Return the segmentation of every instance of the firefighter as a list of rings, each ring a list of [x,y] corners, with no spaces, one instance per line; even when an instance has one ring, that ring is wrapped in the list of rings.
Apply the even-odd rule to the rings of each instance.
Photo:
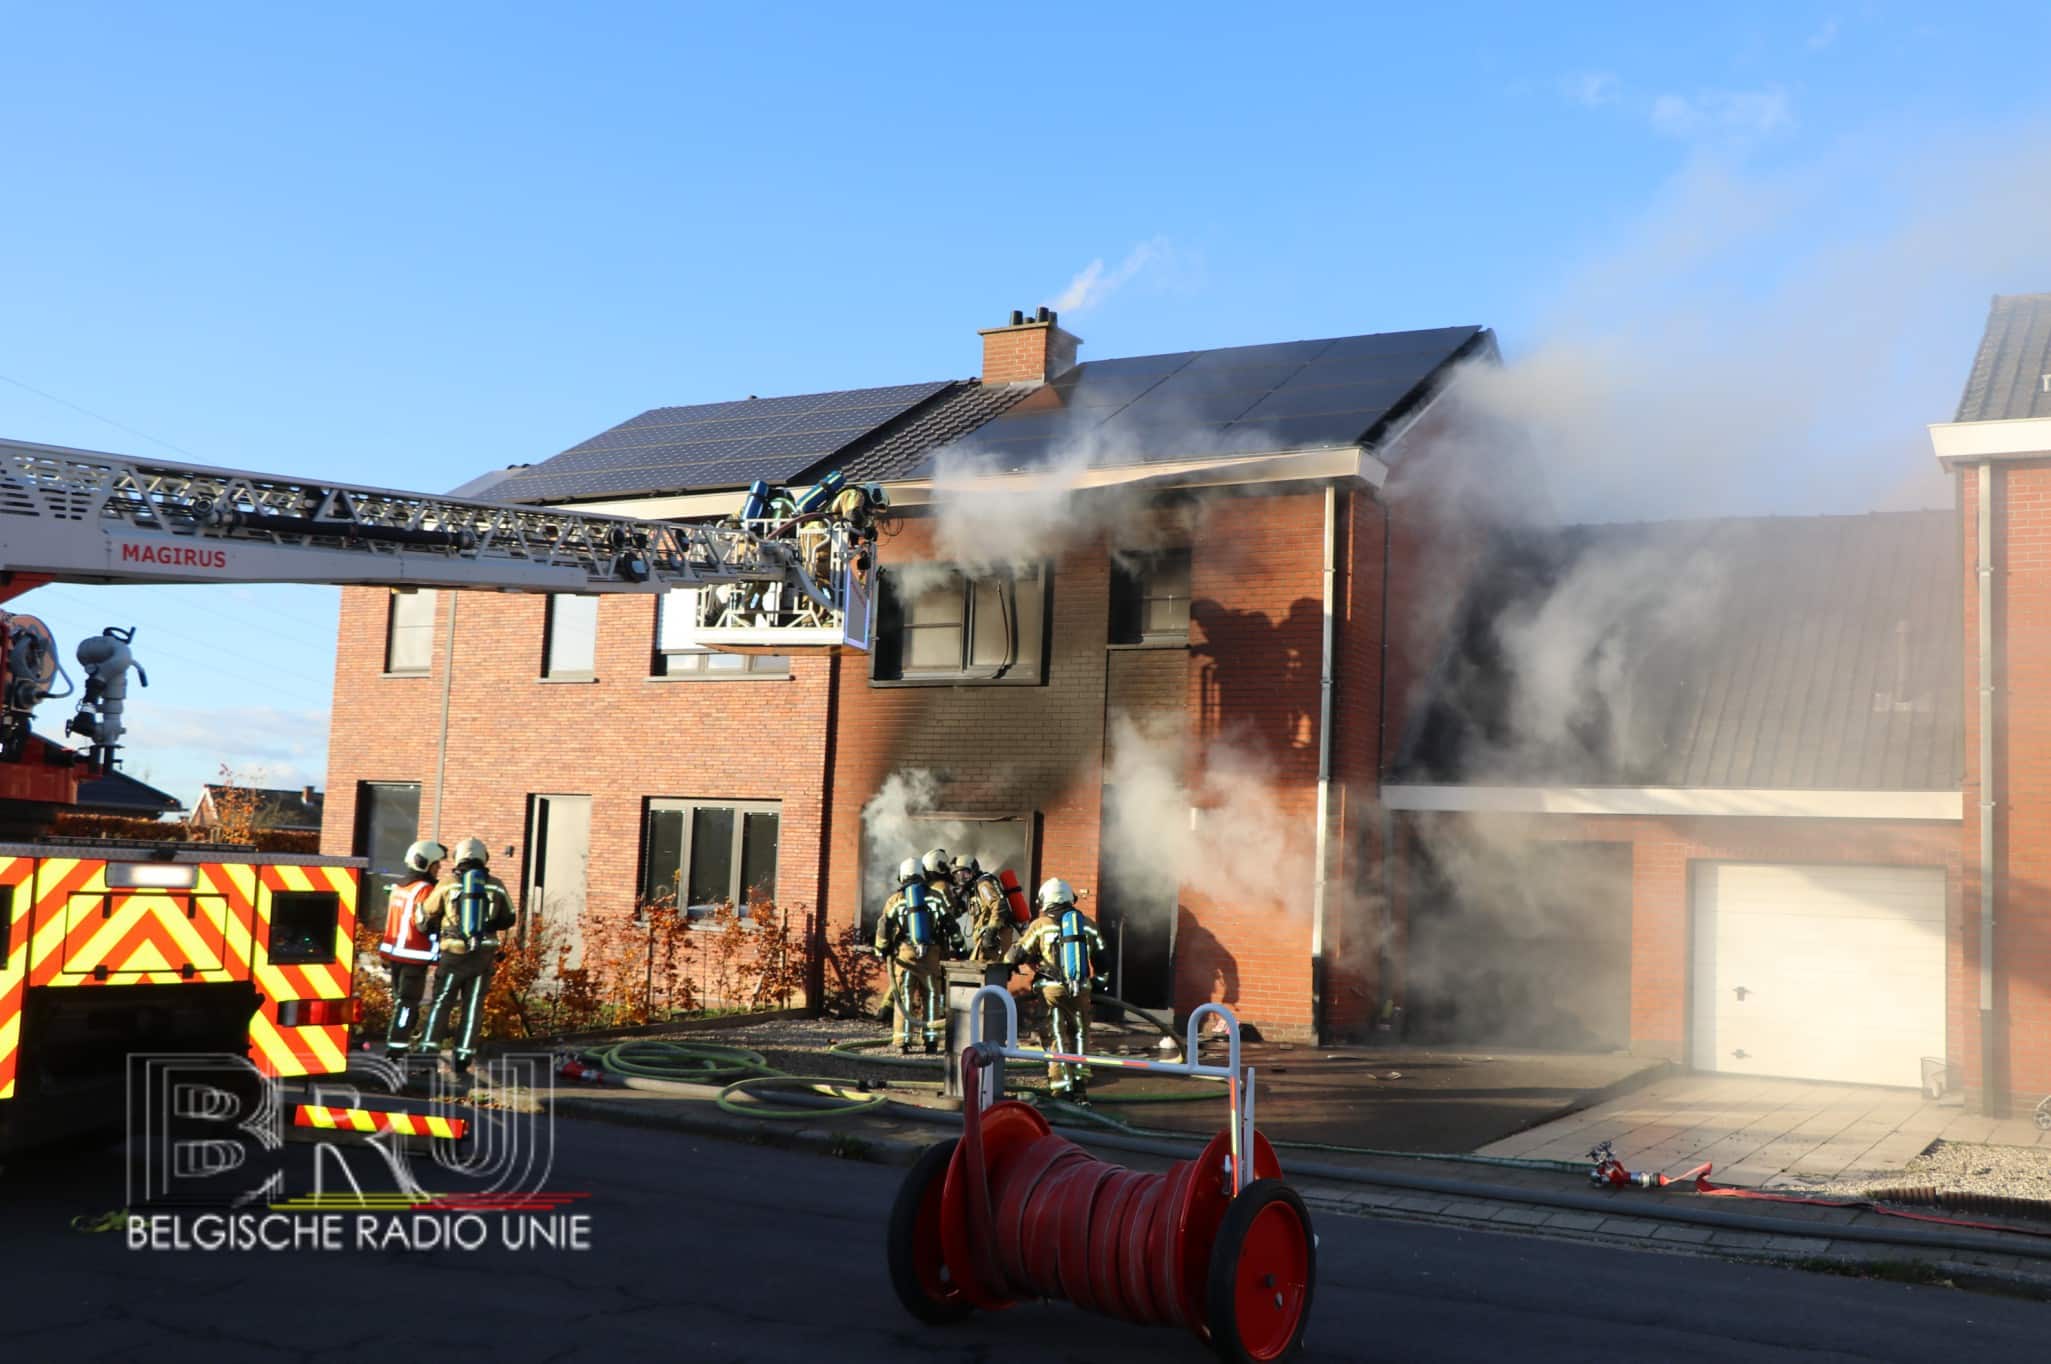
[[[437,885],[416,911],[416,923],[439,939],[440,958],[432,1004],[429,1009],[421,1055],[437,1056],[455,1026],[454,1013],[460,1008],[462,1017],[452,1051],[452,1064],[459,1075],[468,1075],[500,935],[514,926],[517,919],[505,886],[488,872],[488,848],[474,836],[460,841],[454,849],[455,875]]]
[[[1004,958],[1008,964],[1033,966],[1036,988],[1048,1008],[1040,1028],[1043,1049],[1080,1056],[1087,1053],[1092,990],[1102,987],[1097,965],[1105,953],[1104,941],[1095,925],[1077,907],[1075,894],[1066,881],[1050,878],[1038,889],[1039,914]],[[1053,1095],[1086,1104],[1089,1069],[1079,1063],[1049,1062],[1048,1075]]]
[[[981,869],[978,859],[970,855],[955,858],[952,874],[953,889],[969,921],[967,933],[968,959],[981,964],[1002,962],[1015,941],[1016,931],[1003,887],[996,876]]]
[[[418,840],[408,848],[403,859],[408,876],[392,888],[378,954],[388,966],[391,981],[392,1011],[385,1050],[387,1057],[403,1058],[412,1047],[419,1008],[438,949],[437,941],[418,924],[415,914],[435,887],[440,864],[447,856],[447,850],[432,840]]]
[[[878,924],[873,945],[890,967],[893,999],[893,1038],[901,1054],[910,1053],[914,1019],[920,1020],[924,1049],[929,1054],[937,1051],[944,1026],[945,982],[943,963],[951,948],[959,952],[959,935],[953,921],[929,893],[920,860],[908,858],[899,867],[899,889],[886,904]]]
[[[936,910],[956,925],[959,938],[958,926],[964,907],[956,891],[952,876],[952,860],[945,849],[936,847],[924,854],[921,863],[923,878],[929,894],[937,900]]]

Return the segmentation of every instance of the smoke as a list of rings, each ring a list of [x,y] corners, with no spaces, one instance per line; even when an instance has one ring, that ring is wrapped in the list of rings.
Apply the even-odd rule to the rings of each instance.
[[[1137,716],[1119,711],[1110,717],[1104,829],[1106,864],[1118,867],[1119,876],[1157,885],[1192,886],[1218,905],[1266,905],[1276,901],[1308,907],[1311,822],[1300,811],[1285,814],[1273,800],[1277,765],[1264,750],[1230,734],[1210,741],[1198,750],[1186,736],[1182,716]]]
[[[936,557],[972,573],[1025,569],[1057,558],[1071,549],[1108,535],[1115,554],[1130,555],[1175,544],[1188,544],[1200,530],[1205,512],[1196,501],[1161,506],[1156,492],[1137,485],[1088,486],[1091,471],[1136,463],[1141,452],[1085,428],[1059,444],[1051,459],[1025,470],[1010,469],[997,457],[970,444],[941,453],[934,471]],[[908,591],[916,591],[919,566],[910,566],[900,576]]]
[[[1136,245],[1115,268],[1107,270],[1102,258],[1094,259],[1071,280],[1050,306],[1060,313],[1079,313],[1098,306],[1144,270],[1173,262],[1176,253],[1167,237],[1155,236]]]
[[[2019,126],[1916,141],[1879,137],[1782,170],[1755,172],[1727,159],[1697,158],[1666,185],[1651,208],[1560,282],[1532,330],[1537,339],[1503,366],[1476,366],[1460,383],[1462,405],[1480,417],[1515,423],[1548,476],[1562,512],[1573,521],[1948,506],[1950,489],[1933,460],[1923,425],[1951,418],[1987,295],[2051,287],[2051,183],[2043,128]]]
[[[935,818],[933,814],[945,785],[942,775],[922,767],[893,772],[863,809],[864,856],[862,861],[863,907],[876,912],[898,885],[898,867],[903,860],[920,858],[933,847],[944,848],[951,857],[972,856],[989,872],[1009,866],[1024,884],[1032,869],[1024,863],[1025,832],[1021,821],[1001,819]]]

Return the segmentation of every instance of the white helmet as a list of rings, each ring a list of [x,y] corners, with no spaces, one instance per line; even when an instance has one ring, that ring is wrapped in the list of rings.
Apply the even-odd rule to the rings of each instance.
[[[1038,906],[1044,912],[1059,906],[1073,906],[1076,902],[1075,894],[1067,882],[1056,878],[1050,878],[1042,884],[1038,892]]]
[[[436,862],[447,858],[447,850],[440,844],[432,840],[420,840],[415,842],[407,849],[403,859],[406,867],[411,870],[424,873]]]
[[[473,862],[481,866],[488,863],[488,849],[481,839],[470,837],[460,841],[453,850],[453,856],[458,864]]]
[[[950,859],[945,849],[936,847],[925,854],[922,861],[924,870],[929,874],[942,874],[950,869]]]
[[[906,858],[899,864],[898,875],[900,882],[908,882],[916,880],[920,877],[921,867],[920,860],[913,858]]]

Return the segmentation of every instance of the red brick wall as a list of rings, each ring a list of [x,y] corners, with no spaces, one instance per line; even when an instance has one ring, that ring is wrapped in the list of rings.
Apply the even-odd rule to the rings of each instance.
[[[611,595],[600,601],[595,683],[550,683],[540,679],[547,600],[544,596],[463,593],[457,608],[456,670],[450,694],[446,808],[438,822],[442,842],[477,835],[492,849],[494,868],[517,892],[523,881],[528,796],[533,793],[587,795],[593,799],[586,924],[630,915],[639,883],[644,799],[660,797],[780,801],[777,899],[792,911],[818,905],[824,783],[821,770],[829,661],[824,657],[795,657],[789,677],[706,681],[649,680],[657,601],[650,595]],[[382,677],[388,595],[383,589],[351,588],[342,593],[323,850],[352,852],[359,783],[412,780],[422,787],[422,836],[434,832],[437,750],[452,593],[440,594],[433,667],[428,677]]]
[[[984,342],[982,380],[986,385],[1045,380],[1073,366],[1076,357],[1077,339],[1052,324],[1029,322],[1019,326],[994,329],[981,333]]]
[[[1813,819],[1678,818],[1567,816],[1405,816],[1401,819],[1410,838],[1429,838],[1437,821],[1488,820],[1496,837],[1631,845],[1631,1050],[1685,1061],[1687,1054],[1691,962],[1690,869],[1693,862],[1715,860],[1829,864],[1868,864],[1943,867],[1947,876],[1947,921],[1955,942],[1964,910],[1961,892],[1965,881],[1954,824]],[[1958,1012],[1961,984],[1954,964],[1950,986],[1953,1055],[1959,1045]],[[1399,878],[1399,914],[1407,920],[1416,891],[1411,877]]]
[[[2051,702],[2051,462],[2003,464],[1994,474],[1994,752],[1995,1002],[1999,1034],[1995,1041],[1996,1089],[2017,1105],[2033,1105],[2051,1090],[2051,875]],[[1969,1101],[1977,1101],[1982,1082],[1979,1016],[1979,881],[1977,875],[1983,783],[1979,763],[1978,589],[1977,480],[1984,468],[1960,473],[1961,552],[1964,599],[1966,807],[1960,852],[1968,870],[1964,929],[1955,946],[1953,1028],[1961,1037]]]

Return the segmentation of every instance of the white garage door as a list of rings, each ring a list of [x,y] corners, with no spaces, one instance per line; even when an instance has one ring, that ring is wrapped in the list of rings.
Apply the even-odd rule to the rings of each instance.
[[[1693,868],[1694,968],[1692,1065],[1702,1070],[1910,1087],[1921,1084],[1920,1058],[1945,1054],[1945,889],[1942,869],[1699,863]]]

